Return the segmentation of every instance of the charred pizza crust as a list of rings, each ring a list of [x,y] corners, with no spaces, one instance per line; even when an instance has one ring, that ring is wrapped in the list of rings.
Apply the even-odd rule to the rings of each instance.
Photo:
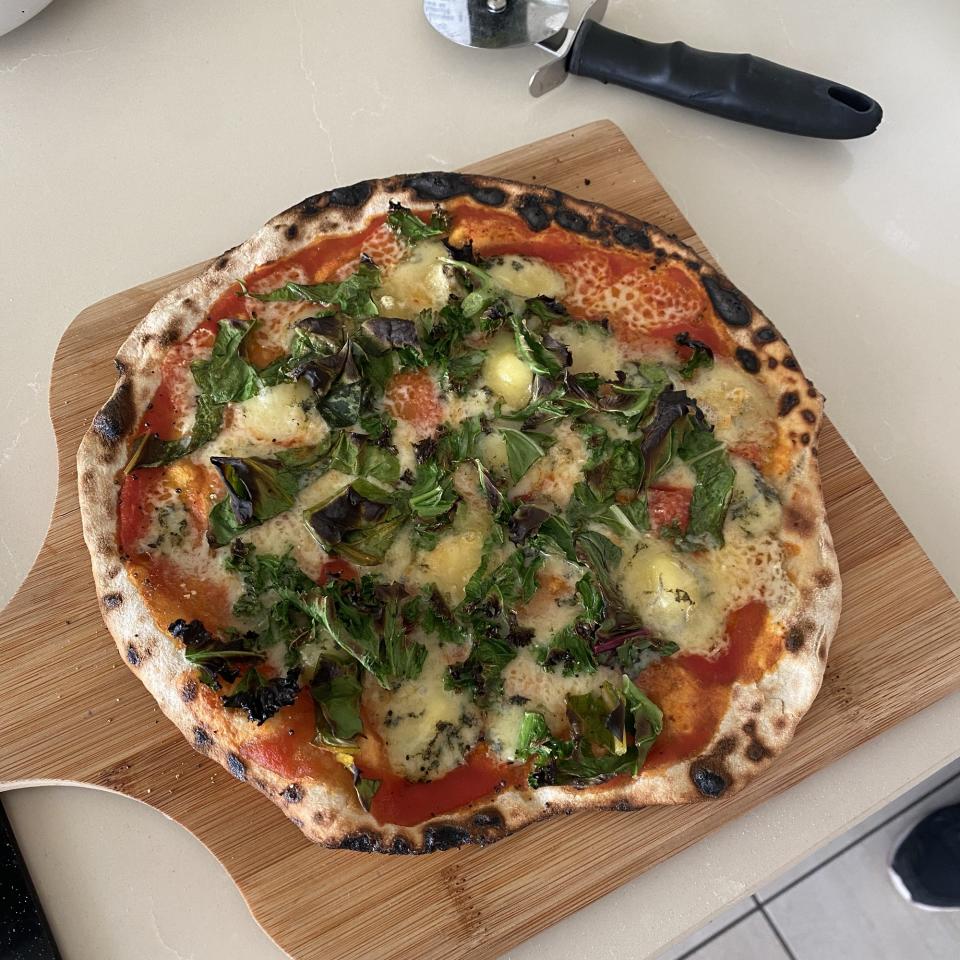
[[[784,749],[818,692],[840,611],[842,588],[820,488],[817,442],[823,414],[823,398],[803,374],[786,341],[760,311],[724,277],[681,242],[649,224],[603,206],[582,201],[550,189],[476,175],[429,173],[361,182],[310,197],[271,220],[250,239],[220,256],[199,276],[163,297],[130,335],[117,354],[118,381],[112,395],[93,420],[77,455],[84,537],[90,550],[101,611],[122,656],[194,747],[267,795],[310,839],[329,846],[387,853],[424,853],[468,843],[489,843],[547,816],[587,809],[626,809],[718,798],[737,791]],[[294,782],[239,756],[237,735],[220,712],[207,707],[187,674],[175,642],[156,624],[125,567],[118,543],[118,476],[128,456],[128,445],[157,387],[164,354],[204,321],[207,310],[235,281],[263,263],[287,256],[318,238],[355,233],[396,200],[415,210],[430,209],[435,202],[464,197],[483,207],[515,215],[533,232],[552,225],[610,247],[651,253],[660,261],[680,261],[698,276],[720,321],[736,344],[734,360],[777,398],[778,428],[791,453],[783,489],[784,525],[781,536],[798,599],[791,608],[771,611],[784,629],[775,663],[756,683],[734,683],[729,706],[709,746],[697,756],[628,781],[591,788],[548,787],[520,792],[511,790],[414,827],[383,825],[361,809],[351,788],[307,778]]]

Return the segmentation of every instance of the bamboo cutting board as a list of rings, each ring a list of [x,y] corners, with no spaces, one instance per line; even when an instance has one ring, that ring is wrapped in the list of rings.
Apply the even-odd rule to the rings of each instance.
[[[491,958],[600,896],[960,686],[960,605],[854,455],[828,422],[819,447],[824,489],[843,577],[844,609],[822,692],[789,750],[767,773],[736,797],[679,808],[652,808],[632,813],[591,813],[545,822],[484,850],[472,848],[416,858],[384,858],[311,846],[271,803],[192,750],[121,661],[101,621],[81,533],[75,481],[75,451],[90,419],[113,387],[113,357],[121,341],[160,295],[199,271],[200,264],[117,294],[81,312],[60,341],[54,363],[50,403],[59,449],[60,483],[48,537],[27,580],[0,617],[0,678],[4,692],[0,742],[0,787],[24,782],[70,781],[110,788],[149,803],[185,825],[217,855],[235,879],[261,925],[297,960],[352,958]],[[549,185],[656,222],[707,255],[697,236],[617,127],[604,120],[504,154],[467,169]]]

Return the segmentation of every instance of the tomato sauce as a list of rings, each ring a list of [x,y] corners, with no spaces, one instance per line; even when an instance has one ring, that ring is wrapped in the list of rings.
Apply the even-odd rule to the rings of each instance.
[[[676,524],[682,533],[685,533],[689,522],[689,513],[693,489],[669,486],[649,487],[647,494],[648,500],[648,513],[653,530],[656,534],[663,527]]]
[[[314,702],[309,690],[304,688],[293,705],[282,708],[261,726],[256,728],[255,735],[241,744],[238,751],[243,758],[262,765],[284,777],[294,780],[301,777],[320,778],[327,782],[352,784],[351,774],[331,752],[311,744],[315,731],[315,713]]]
[[[471,752],[464,763],[436,780],[423,782],[410,782],[386,769],[373,772],[362,768],[364,776],[373,777],[382,781],[371,805],[371,812],[380,822],[411,826],[479,800],[489,797],[511,786],[518,786],[526,782],[527,768],[521,764],[509,764],[498,762],[482,744]]]
[[[127,560],[127,572],[137,584],[144,601],[159,625],[164,629],[176,619],[201,620],[209,631],[215,632],[225,629],[232,621],[230,600],[225,587],[199,578],[183,569],[169,557],[158,553],[147,557]]]
[[[191,379],[190,362],[205,354],[213,346],[218,328],[217,321],[209,319],[199,325],[186,339],[172,347],[164,358],[161,370],[161,380],[156,392],[146,411],[138,433],[151,433],[163,440],[177,439],[181,434],[179,427],[187,411],[187,400],[190,394],[186,382]]]
[[[731,686],[735,681],[749,683],[758,680],[776,661],[780,648],[780,639],[775,632],[767,630],[768,609],[761,601],[754,601],[730,613],[725,626],[725,646],[716,657],[685,654],[657,662],[640,673],[635,682],[664,712],[664,730],[651,749],[644,770],[656,769],[696,755],[710,743],[730,702]]]
[[[382,226],[386,219],[386,214],[371,221],[363,231],[348,236],[323,238],[308,246],[289,257],[262,265],[243,278],[248,287],[257,292],[268,291],[286,281],[280,277],[289,273],[291,267],[302,269],[308,283],[323,282],[331,277],[342,267],[359,257],[363,250],[365,241]],[[227,318],[246,318],[255,310],[257,301],[243,295],[240,284],[231,288],[214,303],[209,312],[209,318],[216,320]]]
[[[412,424],[422,436],[429,436],[439,425],[443,417],[443,408],[440,401],[437,386],[429,372],[425,369],[411,371],[404,371],[393,376],[387,384],[385,392],[385,407],[392,416]]]

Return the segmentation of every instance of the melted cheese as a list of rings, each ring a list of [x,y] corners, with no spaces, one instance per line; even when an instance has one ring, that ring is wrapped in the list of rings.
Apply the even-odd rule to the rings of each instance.
[[[387,274],[376,296],[381,312],[384,316],[412,319],[424,309],[439,309],[447,304],[452,288],[452,281],[439,258],[450,255],[440,240],[423,240],[414,245],[410,255]]]
[[[564,277],[541,260],[517,255],[497,257],[488,271],[497,285],[518,296],[526,298],[545,296],[556,299],[561,299],[565,292]]]
[[[501,332],[495,337],[487,349],[487,353],[481,372],[482,382],[504,401],[507,408],[512,410],[522,408],[529,402],[531,394],[532,373],[528,365],[517,355],[515,341],[512,334]]]
[[[449,604],[455,605],[463,600],[467,583],[480,564],[486,535],[479,530],[471,529],[463,532],[452,532],[443,537],[431,551],[421,554],[408,573],[408,579],[420,585],[434,584]]]
[[[565,421],[555,430],[556,441],[541,460],[536,461],[510,492],[513,498],[529,495],[545,496],[559,507],[565,507],[571,498],[574,486],[583,478],[583,470],[587,460],[587,450],[582,438]]]
[[[440,777],[462,763],[465,755],[478,741],[482,731],[481,715],[467,692],[459,693],[445,689],[444,680],[449,665],[462,659],[467,654],[463,648],[431,645],[420,677],[402,684],[394,691],[385,691],[368,678],[364,698],[364,706],[383,742],[389,764],[395,772],[411,780],[431,780]]]
[[[234,423],[238,432],[255,440],[271,443],[290,445],[306,445],[319,442],[330,431],[325,422],[313,408],[314,395],[306,383],[285,383],[262,389],[258,394],[234,407]]]
[[[479,456],[484,465],[495,475],[502,476],[506,475],[508,468],[506,441],[501,433],[495,431],[482,437],[479,444]]]
[[[705,599],[703,585],[688,560],[666,542],[645,536],[636,544],[632,553],[626,553],[619,573],[625,594],[645,624],[659,636],[677,643],[687,652],[705,652],[714,644],[717,625],[712,605]]]
[[[574,373],[592,372],[598,374],[605,379],[615,380],[617,371],[623,368],[623,359],[621,350],[617,341],[596,324],[583,326],[557,326],[550,331],[556,338],[567,345],[571,352],[572,358],[570,370]]]
[[[519,746],[520,732],[526,707],[521,704],[506,702],[494,704],[488,711],[485,717],[485,726],[484,737],[488,745],[503,761],[511,762],[517,759],[516,754]]]
[[[560,630],[574,622],[582,610],[575,593],[576,584],[583,575],[583,570],[559,557],[549,556],[538,574],[539,587],[529,602],[517,611],[517,620],[520,625],[534,631],[534,643],[545,644]]]
[[[763,479],[757,470],[750,462],[738,457],[732,457],[731,462],[735,470],[735,482],[726,522],[727,526],[736,525],[749,538],[759,538],[775,533],[780,529],[782,522],[782,508],[775,492]]]
[[[711,369],[700,369],[693,382],[684,386],[689,395],[695,398],[714,427],[717,437],[727,443],[735,443],[742,440],[756,440],[762,443],[774,441],[776,430],[773,422],[776,414],[774,400],[754,377],[727,362],[717,361]]]
[[[617,682],[620,675],[606,667],[599,667],[593,674],[585,673],[565,676],[559,671],[545,670],[538,664],[532,651],[529,647],[520,651],[517,656],[503,671],[505,700],[515,697],[524,698],[523,709],[541,713],[554,734],[563,735],[567,734],[566,700],[567,694],[581,694],[598,690],[605,681]]]

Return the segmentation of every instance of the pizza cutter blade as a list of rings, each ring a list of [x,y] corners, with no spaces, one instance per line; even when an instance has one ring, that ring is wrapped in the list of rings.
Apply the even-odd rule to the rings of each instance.
[[[630,88],[700,111],[768,129],[824,139],[852,139],[872,134],[882,119],[882,106],[865,94],[844,85],[747,54],[716,53],[695,49],[682,42],[655,43],[615,31],[600,25],[608,0],[594,0],[573,28],[566,26],[569,0],[424,0],[424,13],[434,29],[460,45],[489,49],[535,44],[553,57],[532,75],[529,90],[537,97],[559,85],[571,73]]]

